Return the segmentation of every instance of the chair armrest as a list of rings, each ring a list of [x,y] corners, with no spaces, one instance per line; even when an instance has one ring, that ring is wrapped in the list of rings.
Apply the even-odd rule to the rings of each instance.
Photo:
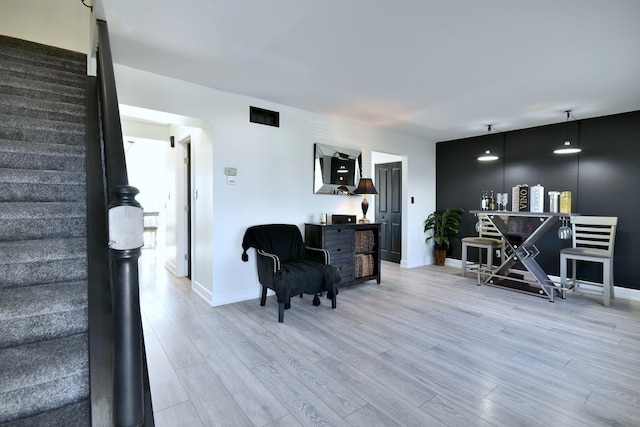
[[[305,254],[307,258],[325,265],[329,265],[330,261],[330,255],[328,250],[324,249],[308,247],[305,247]]]
[[[272,274],[280,270],[281,264],[279,257],[277,255],[266,252],[258,248],[256,251],[259,257],[259,262],[262,264],[270,264],[271,266],[270,270]]]

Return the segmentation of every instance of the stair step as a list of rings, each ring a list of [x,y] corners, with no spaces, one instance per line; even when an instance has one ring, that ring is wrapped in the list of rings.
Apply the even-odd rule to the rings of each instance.
[[[9,140],[0,139],[0,168],[11,168],[53,170],[85,173],[85,158],[86,150],[84,146],[57,144],[48,144]]]
[[[10,51],[0,50],[0,75],[22,78],[28,79],[32,81],[38,81],[59,84],[79,88],[84,87],[86,79],[86,72],[81,74],[72,72],[65,70],[55,70],[34,64],[21,57],[17,57],[14,53]]]
[[[87,333],[83,333],[53,340],[29,344],[0,350],[0,385],[0,423],[16,420],[83,401],[89,396],[88,353]]]
[[[86,236],[86,207],[84,202],[0,202],[0,241],[23,240],[80,237]]]
[[[86,174],[82,172],[75,172],[40,170],[18,169],[10,169],[2,168],[0,172],[0,202],[57,202],[66,201],[77,202],[84,201],[86,196]]]
[[[0,322],[3,326],[0,330],[0,349],[35,342],[54,339],[86,332],[88,323],[87,314],[87,281],[77,281],[9,289],[0,291]]]
[[[33,120],[41,119],[45,120],[85,124],[85,106],[81,105],[62,102],[51,101],[21,96],[11,95],[4,94],[0,99],[0,114],[28,117]]]
[[[5,427],[26,427],[77,426],[91,426],[90,398],[59,408],[54,409],[8,423]]]
[[[82,105],[85,103],[85,94],[84,87],[74,87],[62,84],[31,80],[27,77],[21,76],[17,77],[9,75],[3,75],[0,84],[0,93],[7,95],[12,95],[44,100]]]
[[[46,45],[6,36],[0,36],[0,43],[1,49],[5,55],[17,60],[54,70],[66,71],[78,74],[86,74],[86,54]]]
[[[85,145],[85,134],[86,130],[84,124],[68,123],[56,121],[42,120],[33,120],[27,117],[23,117],[0,114],[0,139],[18,140],[42,143],[65,144],[74,145]]]
[[[7,289],[41,284],[85,280],[87,276],[87,245],[86,238],[69,238],[67,239],[55,239],[16,241],[0,242],[0,289]]]

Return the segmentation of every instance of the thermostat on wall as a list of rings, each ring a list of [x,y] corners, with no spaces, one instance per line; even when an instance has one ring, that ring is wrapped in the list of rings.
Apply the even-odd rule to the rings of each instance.
[[[236,176],[237,174],[237,168],[225,167],[225,175],[228,176]]]

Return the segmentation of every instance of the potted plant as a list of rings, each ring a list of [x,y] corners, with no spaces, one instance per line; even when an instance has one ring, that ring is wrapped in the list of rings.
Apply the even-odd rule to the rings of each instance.
[[[445,210],[437,210],[429,215],[425,221],[424,228],[424,233],[430,233],[425,240],[427,243],[430,239],[434,239],[434,252],[436,265],[444,265],[447,251],[450,245],[450,241],[458,235],[460,222],[463,213],[463,209],[447,209]]]

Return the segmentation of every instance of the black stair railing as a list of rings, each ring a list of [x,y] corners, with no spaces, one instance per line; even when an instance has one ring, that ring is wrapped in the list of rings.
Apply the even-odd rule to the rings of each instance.
[[[97,59],[98,79],[89,76],[87,86],[87,101],[88,117],[95,117],[95,123],[88,122],[87,172],[89,272],[90,378],[92,401],[92,425],[154,426],[140,309],[138,263],[143,243],[143,209],[135,199],[138,190],[128,184],[113,65],[106,22],[98,20],[97,24],[98,44]]]

